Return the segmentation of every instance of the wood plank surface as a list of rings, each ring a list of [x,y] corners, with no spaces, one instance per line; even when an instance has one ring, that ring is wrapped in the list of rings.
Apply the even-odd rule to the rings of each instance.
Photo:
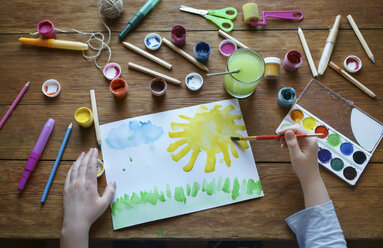
[[[100,125],[113,121],[231,98],[223,88],[223,77],[206,77],[205,73],[165,46],[152,53],[174,65],[170,71],[123,47],[118,41],[117,35],[145,1],[124,1],[125,7],[122,17],[107,22],[112,30],[112,60],[122,66],[122,76],[128,83],[128,96],[122,100],[115,100],[109,90],[109,83],[91,61],[85,60],[80,52],[44,48],[22,45],[17,42],[18,37],[29,37],[29,32],[35,32],[37,23],[43,19],[51,19],[57,28],[66,29],[75,28],[86,32],[106,31],[97,18],[97,1],[84,0],[72,1],[14,0],[3,2],[0,12],[0,117],[4,114],[25,83],[31,81],[30,87],[0,132],[0,238],[59,238],[62,219],[62,195],[64,179],[67,171],[80,152],[97,146],[94,128],[83,129],[74,120],[74,111],[81,106],[91,107],[89,89],[96,89]],[[260,11],[283,10],[301,10],[305,17],[301,22],[269,19],[267,27],[254,29],[243,23],[242,5],[249,1],[195,1],[191,3],[172,0],[162,0],[137,28],[125,40],[145,50],[143,40],[147,33],[156,32],[170,40],[170,29],[178,23],[187,29],[187,42],[184,48],[191,55],[196,42],[205,41],[211,45],[212,51],[207,65],[212,73],[224,70],[227,59],[219,54],[218,47],[222,37],[218,36],[216,26],[202,17],[179,11],[179,5],[183,4],[202,9],[214,9],[232,6],[238,10],[234,31],[229,34],[266,57],[273,56],[282,58],[286,52],[292,49],[303,51],[297,32],[298,25],[303,29],[314,60],[317,66],[328,35],[336,15],[342,14],[340,29],[331,60],[341,66],[348,55],[356,55],[363,60],[363,69],[354,76],[378,95],[377,99],[373,100],[330,68],[317,79],[383,123],[383,87],[381,81],[383,77],[383,52],[380,47],[383,42],[383,1],[370,0],[360,1],[301,0],[271,1],[262,0],[257,1]],[[94,225],[90,234],[92,238],[123,239],[146,238],[224,240],[293,240],[294,236],[283,219],[304,207],[300,185],[290,165],[288,151],[280,149],[278,141],[253,142],[252,148],[265,195],[263,198],[128,228],[114,232],[109,209]],[[383,239],[383,146],[380,145],[356,186],[352,188],[322,167],[321,172],[334,204],[346,238],[356,240]],[[284,86],[293,86],[299,95],[312,77],[305,55],[303,63],[296,73],[286,72],[281,65],[279,79],[275,81],[262,80],[253,95],[239,101],[248,132],[255,135],[272,134],[288,111],[277,104],[277,92]],[[153,97],[147,88],[152,77],[129,69],[127,65],[129,61],[145,66],[183,81],[188,73],[197,72],[203,75],[205,81],[202,90],[192,93],[186,87],[169,84],[165,97],[159,98]],[[19,195],[16,188],[26,162],[46,120],[51,117],[56,120],[55,127],[39,163],[24,192]],[[74,123],[74,127],[45,205],[40,206],[40,199],[69,121]],[[347,14],[351,13],[375,56],[376,65],[369,60],[346,19]],[[42,94],[41,86],[44,81],[51,78],[57,79],[62,85],[62,91],[57,98],[49,99]],[[86,41],[88,36],[71,33],[67,34],[57,33],[57,39]],[[105,176],[99,180],[100,190],[105,187]],[[100,59],[100,63],[106,62],[105,52]],[[160,230],[164,233],[163,238],[156,235]]]

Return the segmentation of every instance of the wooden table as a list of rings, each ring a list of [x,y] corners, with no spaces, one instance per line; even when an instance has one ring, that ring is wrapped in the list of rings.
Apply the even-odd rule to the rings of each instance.
[[[131,61],[160,71],[183,81],[186,75],[191,72],[205,73],[164,46],[152,53],[174,64],[173,70],[169,71],[125,48],[118,42],[117,35],[139,8],[143,5],[144,1],[125,1],[124,11],[120,19],[108,22],[113,32],[111,46],[113,52],[112,61],[118,62],[123,69],[122,77],[128,81],[129,95],[122,101],[115,100],[109,90],[109,83],[91,61],[84,60],[80,52],[48,49],[20,45],[16,39],[36,31],[36,24],[43,19],[49,19],[60,29],[75,28],[82,31],[106,31],[97,19],[97,1],[73,1],[14,0],[3,2],[0,11],[0,116],[4,114],[24,84],[31,80],[31,86],[0,132],[0,238],[59,238],[62,219],[62,195],[64,181],[67,171],[80,152],[97,146],[93,127],[86,129],[80,128],[74,119],[74,111],[81,106],[90,107],[89,89],[95,88],[101,124],[137,116],[231,98],[223,89],[223,77],[204,77],[206,83],[200,91],[192,92],[183,87],[169,85],[165,98],[161,100],[151,96],[147,86],[152,77],[128,69],[127,64]],[[205,1],[199,0],[189,5],[203,9],[233,6],[239,11],[234,30],[231,35],[265,56],[276,56],[282,58],[287,51],[293,49],[303,50],[297,34],[298,25],[304,30],[314,61],[318,64],[329,30],[338,14],[342,15],[339,34],[332,56],[334,62],[341,65],[345,57],[352,54],[359,56],[363,62],[363,69],[355,76],[378,95],[378,100],[373,100],[330,68],[318,79],[323,83],[379,120],[383,122],[383,85],[383,51],[380,46],[383,42],[383,2],[371,0],[360,1],[300,0],[271,1],[257,0],[260,10],[302,10],[305,19],[299,23],[279,20],[268,20],[268,25],[256,31],[243,23],[242,5],[248,1]],[[106,211],[92,228],[90,234],[92,238],[123,239],[139,238],[259,240],[290,240],[295,238],[284,221],[286,217],[304,208],[300,185],[290,164],[287,151],[282,151],[277,142],[255,143],[252,147],[265,194],[263,198],[141,225],[113,232],[110,210]],[[352,188],[321,167],[321,172],[335,207],[347,240],[383,239],[383,148],[381,144],[356,186]],[[207,65],[212,72],[223,71],[226,59],[218,53],[218,46],[222,38],[218,36],[216,26],[201,17],[179,11],[179,6],[187,1],[164,0],[159,3],[143,22],[126,40],[144,49],[143,38],[150,32],[156,32],[170,39],[170,29],[177,23],[187,28],[187,43],[184,49],[191,54],[195,42],[207,41],[213,49]],[[305,58],[302,66],[294,73],[288,73],[281,68],[281,77],[275,82],[262,80],[253,95],[240,101],[241,107],[249,134],[272,134],[288,110],[278,106],[276,99],[277,91],[284,86],[293,86],[299,95],[311,78],[311,72]],[[45,122],[50,117],[56,119],[56,125],[39,163],[24,192],[19,195],[16,189],[27,159]],[[45,205],[40,206],[40,199],[67,126],[71,121],[75,125]],[[351,13],[377,59],[375,65],[369,60],[345,17]],[[62,85],[62,92],[57,98],[49,99],[42,94],[41,86],[44,81],[51,78],[57,79]],[[56,38],[85,41],[88,37],[72,33],[60,34]],[[100,191],[105,187],[105,176],[99,180]],[[100,63],[105,61],[106,56],[102,55]],[[164,236],[157,236],[160,230]]]

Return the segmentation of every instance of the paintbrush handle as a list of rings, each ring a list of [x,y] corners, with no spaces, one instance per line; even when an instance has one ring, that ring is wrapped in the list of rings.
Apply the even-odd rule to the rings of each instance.
[[[261,135],[259,136],[255,136],[241,137],[240,140],[265,140],[278,139],[286,137],[283,135]],[[310,137],[315,137],[322,136],[325,134],[321,133],[315,134],[295,134],[297,138]]]

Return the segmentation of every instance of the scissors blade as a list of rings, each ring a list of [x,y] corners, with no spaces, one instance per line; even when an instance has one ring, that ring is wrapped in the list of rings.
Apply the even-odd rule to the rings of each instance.
[[[180,10],[186,12],[196,14],[203,16],[206,16],[208,13],[208,11],[206,10],[197,9],[182,5],[180,6]]]

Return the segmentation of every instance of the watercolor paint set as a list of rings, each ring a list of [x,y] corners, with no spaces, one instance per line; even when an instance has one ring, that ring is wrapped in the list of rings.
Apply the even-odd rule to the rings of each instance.
[[[307,86],[297,101],[292,107],[277,129],[278,132],[281,129],[294,124],[298,124],[304,127],[310,133],[323,133],[323,136],[318,137],[318,162],[350,185],[355,185],[358,180],[365,169],[375,150],[379,144],[383,136],[383,125],[372,117],[357,107],[350,101],[342,97],[313,78]]]

